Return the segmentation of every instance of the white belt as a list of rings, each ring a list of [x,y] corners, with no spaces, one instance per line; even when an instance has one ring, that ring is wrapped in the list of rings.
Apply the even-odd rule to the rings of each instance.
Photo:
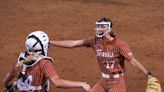
[[[105,78],[120,78],[118,77],[125,75],[122,73],[118,74],[120,73],[110,75],[108,74],[102,73],[102,77]]]
[[[43,90],[43,86],[31,86],[31,90],[34,91],[36,91]]]
[[[27,92],[39,91],[43,90],[43,86],[30,86],[29,89],[18,89],[21,91],[29,91]]]

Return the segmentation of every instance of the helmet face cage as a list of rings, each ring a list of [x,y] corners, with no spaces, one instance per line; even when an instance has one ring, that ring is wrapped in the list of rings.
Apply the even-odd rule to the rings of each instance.
[[[109,28],[111,28],[111,22],[107,22],[103,21],[102,22],[98,22],[94,23],[96,24],[96,29],[95,27],[96,33],[96,37],[100,38],[104,36],[105,34],[109,32]]]
[[[31,54],[35,53],[39,51],[42,51],[42,55],[47,56],[48,52],[49,42],[49,38],[47,34],[41,31],[36,31],[31,33],[28,35],[25,45],[26,43],[26,48],[29,54]]]

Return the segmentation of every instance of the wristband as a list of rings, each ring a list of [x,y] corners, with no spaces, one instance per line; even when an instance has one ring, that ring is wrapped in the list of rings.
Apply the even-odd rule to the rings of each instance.
[[[147,75],[145,76],[152,75],[152,73],[148,71],[146,74]]]

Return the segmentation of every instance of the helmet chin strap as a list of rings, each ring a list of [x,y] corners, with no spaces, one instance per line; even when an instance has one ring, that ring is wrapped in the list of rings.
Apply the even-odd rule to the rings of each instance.
[[[108,33],[112,31],[108,28],[108,30],[102,35],[104,36]]]
[[[103,35],[102,37],[111,32],[112,31],[108,29]],[[115,38],[112,37],[105,37],[111,41]]]

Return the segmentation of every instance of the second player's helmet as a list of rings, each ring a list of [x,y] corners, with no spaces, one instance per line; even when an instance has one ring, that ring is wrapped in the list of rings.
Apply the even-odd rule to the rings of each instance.
[[[26,45],[27,52],[30,54],[35,53],[39,51],[42,51],[42,55],[47,56],[48,52],[49,42],[49,38],[47,34],[45,32],[41,31],[37,31],[30,33],[26,39],[25,45]]]
[[[96,23],[96,29],[95,27],[96,33],[96,37],[100,38],[104,36],[105,34],[110,33],[111,30],[108,29],[112,28],[112,21],[109,19],[104,17],[104,18],[99,19],[101,20],[96,21],[95,25]]]

